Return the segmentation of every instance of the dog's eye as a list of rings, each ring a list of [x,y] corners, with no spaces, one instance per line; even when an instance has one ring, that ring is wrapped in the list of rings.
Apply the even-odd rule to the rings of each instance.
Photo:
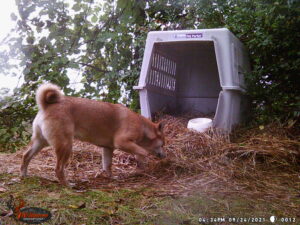
[[[163,147],[164,146],[164,142],[162,141],[158,141],[157,146],[159,147]]]

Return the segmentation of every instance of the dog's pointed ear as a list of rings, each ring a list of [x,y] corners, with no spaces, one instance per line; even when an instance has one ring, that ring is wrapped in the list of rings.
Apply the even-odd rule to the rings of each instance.
[[[158,124],[157,122],[157,129],[161,132],[163,132],[163,128],[164,128],[163,122],[159,122]]]

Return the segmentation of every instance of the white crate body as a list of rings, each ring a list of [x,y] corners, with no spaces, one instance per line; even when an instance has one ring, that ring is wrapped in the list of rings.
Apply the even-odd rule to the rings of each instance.
[[[213,122],[214,126],[230,131],[232,127],[240,121],[240,116],[242,109],[242,100],[243,92],[245,92],[244,73],[250,70],[248,57],[243,45],[228,29],[222,28],[220,29],[184,30],[178,31],[159,31],[149,32],[147,39],[141,72],[138,86],[134,87],[140,91],[141,114],[149,119],[156,112],[164,110],[174,114],[182,113],[197,112],[208,114],[213,113],[215,114]]]

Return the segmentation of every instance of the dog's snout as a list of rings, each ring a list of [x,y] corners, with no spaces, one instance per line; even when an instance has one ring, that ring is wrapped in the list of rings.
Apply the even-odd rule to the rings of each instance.
[[[166,156],[166,154],[164,153],[159,152],[158,154],[157,152],[157,157],[161,159],[165,158]]]

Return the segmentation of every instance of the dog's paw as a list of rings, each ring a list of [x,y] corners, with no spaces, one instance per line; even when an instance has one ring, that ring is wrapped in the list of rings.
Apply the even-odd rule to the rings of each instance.
[[[119,180],[121,178],[118,176],[111,176],[110,179],[113,180]]]
[[[22,180],[26,178],[27,177],[29,176],[26,174],[20,174],[20,179],[22,179]]]
[[[95,176],[95,178],[107,178],[111,179],[112,177],[112,173],[110,172],[104,171],[100,171],[102,172],[98,172]]]
[[[27,176],[27,172],[23,170],[21,170],[20,173],[20,177],[23,178]]]
[[[72,188],[76,187],[76,183],[70,182],[68,182],[68,187]]]
[[[144,162],[137,161],[137,169],[140,170],[145,170],[146,167],[146,163]]]
[[[144,173],[145,172],[145,168],[139,168],[137,167],[134,172],[135,174],[139,175]]]
[[[59,184],[60,184],[65,187],[70,187],[71,188],[72,187],[72,183],[67,182],[69,181],[63,180],[59,180]]]

